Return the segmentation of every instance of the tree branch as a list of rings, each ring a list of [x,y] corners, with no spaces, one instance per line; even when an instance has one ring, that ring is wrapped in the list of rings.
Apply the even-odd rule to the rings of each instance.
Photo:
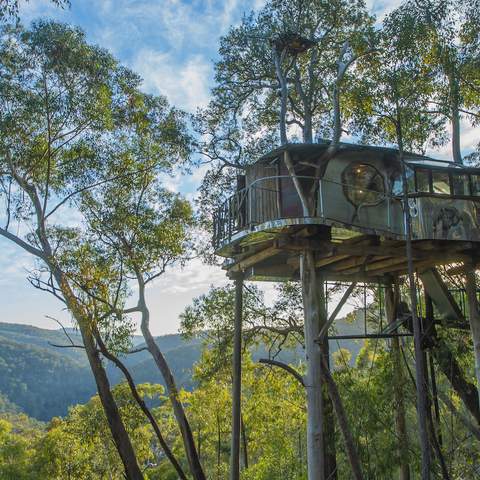
[[[302,375],[292,367],[282,362],[270,359],[264,358],[263,358],[259,360],[259,363],[278,367],[284,370],[294,376],[297,381],[304,387],[305,387],[305,383]]]

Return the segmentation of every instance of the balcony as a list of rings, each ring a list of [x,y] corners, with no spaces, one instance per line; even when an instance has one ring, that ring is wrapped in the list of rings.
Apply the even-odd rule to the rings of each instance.
[[[300,199],[291,177],[286,175],[278,175],[256,179],[248,187],[238,191],[225,202],[217,211],[214,220],[214,230],[213,243],[215,250],[221,254],[223,249],[254,233],[265,231],[279,231],[294,225],[311,224],[332,226],[363,233],[381,235],[397,239],[404,238],[404,228],[401,201],[399,197],[376,191],[337,182],[327,179],[321,179],[309,176],[297,176],[296,178],[306,191],[313,192],[315,199],[314,216],[304,216]]]

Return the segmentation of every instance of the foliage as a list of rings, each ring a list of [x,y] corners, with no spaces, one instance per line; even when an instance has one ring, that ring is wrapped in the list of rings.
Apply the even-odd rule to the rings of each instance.
[[[10,20],[14,19],[18,20],[19,12],[19,0],[2,0],[0,3],[0,22],[10,21]],[[70,6],[70,0],[50,0],[53,4],[57,6],[62,8]]]

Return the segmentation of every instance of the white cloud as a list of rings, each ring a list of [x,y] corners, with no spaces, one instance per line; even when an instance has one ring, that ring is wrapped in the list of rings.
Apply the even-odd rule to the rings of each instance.
[[[472,152],[476,147],[480,141],[480,127],[474,127],[464,120],[461,120],[461,143],[462,155],[464,156]],[[447,143],[441,147],[434,149],[428,149],[426,153],[431,157],[447,160],[452,160],[452,151],[451,138]],[[447,131],[450,136],[451,134],[451,125],[447,125]]]
[[[155,284],[152,288],[161,290],[162,294],[175,294],[196,291],[206,291],[211,284],[217,286],[225,284],[227,280],[225,271],[217,266],[211,266],[204,263],[199,259],[195,259],[190,262],[183,268],[177,267],[166,272]]]
[[[211,65],[201,54],[189,58],[182,62],[178,62],[171,53],[163,53],[150,49],[141,49],[134,60],[133,68],[144,78],[144,89],[152,93],[165,95],[174,105],[192,112],[198,107],[205,106],[209,100],[209,85],[211,77]]]

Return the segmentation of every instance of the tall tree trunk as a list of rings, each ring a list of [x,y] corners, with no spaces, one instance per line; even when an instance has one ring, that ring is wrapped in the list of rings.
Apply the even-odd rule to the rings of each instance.
[[[397,107],[397,121],[396,126],[397,140],[399,152],[399,160],[402,171],[403,195],[403,209],[405,229],[405,238],[408,273],[408,279],[411,304],[412,321],[414,342],[415,358],[415,366],[417,397],[417,413],[421,450],[421,476],[422,480],[430,480],[431,476],[431,454],[430,443],[428,433],[428,408],[427,385],[425,379],[425,366],[423,361],[422,332],[420,320],[418,317],[417,304],[417,295],[414,266],[413,262],[412,243],[411,220],[408,201],[407,176],[404,156],[402,124],[398,104]]]
[[[126,476],[128,480],[143,480],[143,475],[139,467],[133,447],[120,415],[116,402],[111,391],[109,381],[98,352],[96,346],[92,332],[92,328],[82,309],[75,297],[65,277],[54,265],[50,267],[60,288],[70,311],[76,320],[80,330],[83,342],[92,373],[94,377],[99,397],[107,419],[114,443],[124,466]]]
[[[243,463],[243,467],[246,469],[250,468],[249,467],[248,454],[248,441],[247,437],[245,424],[242,415],[241,420],[241,433],[242,443]]]
[[[188,480],[180,464],[171,450],[161,432],[158,423],[138,391],[132,376],[124,364],[113,354],[108,350],[101,337],[97,329],[95,327],[94,332],[95,338],[99,346],[103,356],[116,365],[123,373],[126,379],[133,397],[142,411],[148,419],[166,456],[176,471],[181,480]]]
[[[477,385],[477,390],[480,399],[480,315],[477,294],[477,287],[475,273],[473,266],[466,271],[466,281],[465,285],[469,308],[469,318],[475,358],[475,370]]]
[[[94,375],[100,400],[104,409],[114,442],[121,458],[128,480],[143,480],[143,475],[141,472],[129,437],[122,420],[116,403],[111,391],[107,375],[95,347],[91,333],[86,331],[80,327],[83,341],[91,369]]]
[[[391,351],[392,363],[395,369],[394,375],[393,386],[395,421],[396,432],[398,439],[399,471],[399,480],[410,480],[410,469],[408,460],[409,444],[406,423],[404,396],[403,388],[405,383],[405,376],[401,357],[400,346],[398,337],[392,337],[391,342]],[[394,285],[386,285],[385,295],[387,319],[390,324],[395,322],[397,318],[397,311],[399,300],[399,293],[397,280]]]
[[[432,346],[430,351],[443,374],[444,374],[457,394],[462,400],[464,404],[476,421],[480,426],[480,412],[479,399],[476,387],[465,379],[462,369],[447,343],[438,335],[436,327],[434,324],[424,334],[425,341]]]
[[[305,111],[304,125],[303,130],[303,139],[305,143],[309,143],[309,144],[313,143],[313,134],[312,119],[312,115],[310,111]]]
[[[345,447],[352,471],[352,477],[356,480],[363,480],[363,477],[360,460],[355,445],[352,433],[349,426],[347,417],[338,389],[327,364],[322,357],[322,373],[326,383],[328,390],[337,418],[338,422],[344,441]]]
[[[86,313],[76,297],[66,277],[54,260],[54,253],[49,241],[45,220],[45,212],[35,187],[13,172],[14,177],[20,186],[30,198],[37,218],[37,225],[36,232],[42,251],[41,257],[50,270],[61,292],[69,310],[77,322],[80,330],[87,357],[97,386],[97,391],[103,407],[115,445],[124,466],[126,476],[128,480],[143,480],[143,475],[139,467],[133,447],[120,415],[116,402],[111,391],[108,378],[98,353],[92,332],[92,326]],[[32,254],[31,247],[22,242],[21,246]]]
[[[438,395],[436,377],[432,353],[428,351],[428,360],[426,360],[427,368],[426,377],[430,373],[431,396],[431,402],[433,406],[435,414],[435,423],[432,418],[432,425],[434,425],[434,432],[438,440],[439,447],[442,447],[442,438],[441,429],[440,412],[438,400]],[[425,330],[429,330],[433,326],[435,321],[434,314],[434,308],[432,299],[425,290]]]
[[[460,137],[461,130],[459,106],[459,89],[455,66],[452,66],[448,77],[450,93],[450,112],[452,128],[452,154],[455,163],[463,164],[463,160],[461,152],[461,135]]]
[[[307,467],[309,480],[325,480],[325,464],[324,427],[323,423],[324,415],[324,408],[322,390],[322,368],[320,347],[315,342],[319,335],[321,329],[327,320],[325,304],[323,276],[316,271],[314,253],[310,250],[305,250],[300,258],[303,301],[304,309],[304,328],[306,363],[307,369],[305,379],[305,383],[307,406]]]
[[[335,418],[334,407],[328,391],[327,385],[325,384],[322,389],[324,411],[323,412],[323,433],[325,452],[325,478],[329,480],[337,480],[337,475],[336,453],[335,436]],[[322,363],[330,367],[329,356],[329,350],[328,335],[325,335],[320,344],[319,343],[322,357]]]
[[[332,138],[331,147],[334,149],[338,148],[342,132],[341,110],[340,103],[340,86],[338,80],[333,87],[333,113],[334,121]]]
[[[240,274],[235,280],[235,303],[234,336],[234,344],[232,368],[233,372],[232,399],[232,421],[230,471],[230,480],[240,480],[240,447],[241,425],[241,375],[242,371],[241,360],[242,336],[243,284],[243,278]]]
[[[285,54],[285,49],[280,53],[274,45],[273,50],[273,55],[276,74],[279,82],[280,88],[280,116],[279,120],[280,140],[281,145],[285,145],[287,142],[287,129],[286,127],[288,91],[287,82],[285,74],[283,70],[282,62]]]
[[[179,394],[174,377],[164,356],[156,343],[154,338],[149,329],[150,313],[145,300],[145,285],[139,272],[137,272],[137,278],[139,286],[139,301],[138,306],[141,313],[141,331],[146,343],[147,347],[163,377],[176,420],[181,433],[182,438],[191,474],[195,480],[206,480],[198,455],[190,425],[188,421],[182,404],[179,399]]]
[[[443,453],[439,444],[436,430],[432,414],[432,407],[430,398],[429,396],[428,401],[427,419],[430,437],[430,442],[432,446],[432,449],[436,456],[438,460],[442,474],[443,480],[450,480],[450,476],[448,470]],[[428,376],[427,359],[427,355],[424,351],[424,355],[425,377],[428,385],[429,382]]]

